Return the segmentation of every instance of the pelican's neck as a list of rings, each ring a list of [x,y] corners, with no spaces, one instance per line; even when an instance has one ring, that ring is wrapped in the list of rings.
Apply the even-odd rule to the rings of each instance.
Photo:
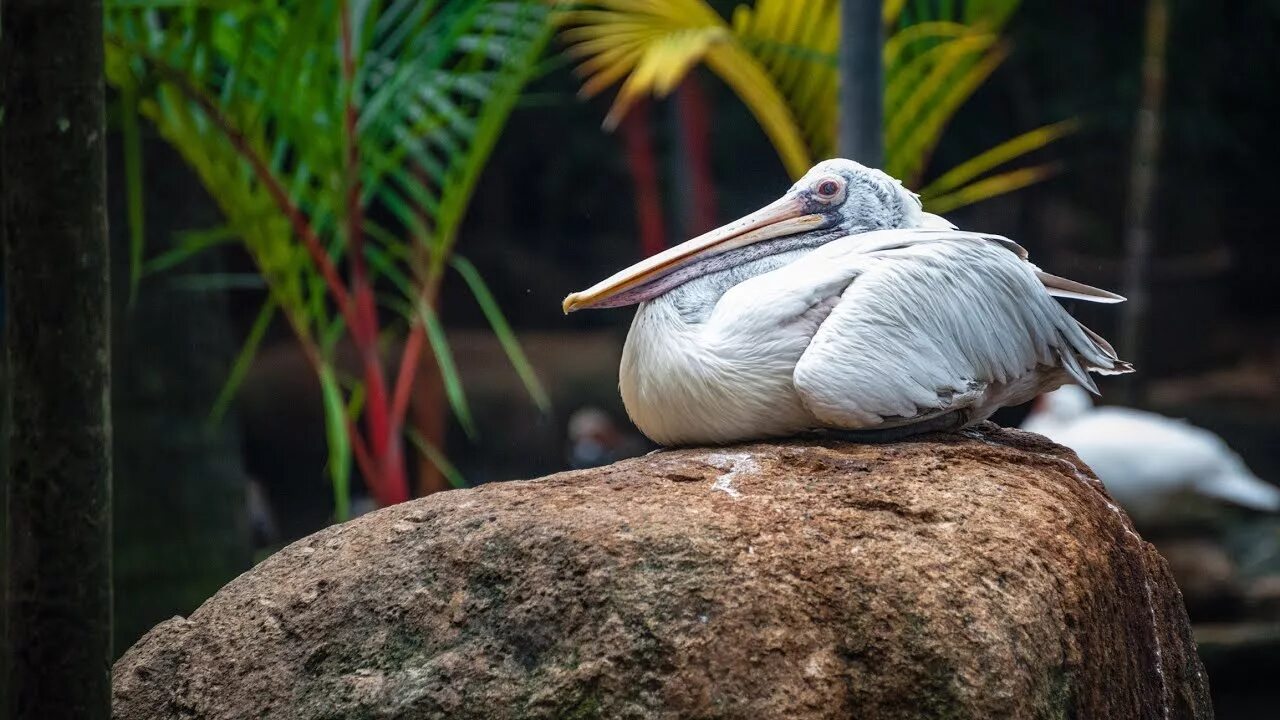
[[[764,274],[793,262],[814,249],[808,246],[754,259],[695,277],[644,304],[657,310],[673,314],[686,324],[701,324],[709,318],[719,300],[729,289],[746,280]]]

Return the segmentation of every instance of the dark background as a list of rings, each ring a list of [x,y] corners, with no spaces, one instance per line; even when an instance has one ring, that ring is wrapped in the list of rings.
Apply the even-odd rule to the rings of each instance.
[[[238,249],[222,249],[179,271],[145,280],[134,303],[119,298],[116,353],[118,653],[161,618],[188,611],[260,553],[326,524],[332,511],[320,403],[314,379],[283,326],[273,328],[228,420],[210,429],[205,416],[260,305],[264,291],[248,280],[240,289],[209,291],[197,281],[210,273],[252,273],[252,264]],[[1220,432],[1261,477],[1280,481],[1280,257],[1273,228],[1280,157],[1276,88],[1280,87],[1280,0],[1209,2],[1173,0],[1164,127],[1153,218],[1152,303],[1138,365],[1140,404]],[[632,312],[617,310],[561,315],[562,298],[640,257],[632,181],[620,138],[599,129],[610,99],[577,100],[578,81],[563,62],[550,62],[508,125],[478,190],[459,240],[459,252],[477,264],[526,347],[555,404],[547,416],[534,409],[488,332],[484,316],[458,278],[446,280],[441,306],[482,433],[474,442],[451,427],[447,453],[472,483],[535,476],[567,468],[568,417],[581,407],[599,407],[630,433],[616,390],[617,358]],[[952,121],[930,167],[930,176],[1023,131],[1065,118],[1079,118],[1081,130],[1037,153],[1036,160],[1057,162],[1062,172],[1037,186],[949,214],[957,225],[1005,234],[1028,248],[1036,262],[1049,271],[1118,290],[1142,43],[1143,2],[1026,2],[1009,27],[1013,54]],[[719,222],[733,219],[777,197],[791,182],[751,115],[714,76],[695,75],[711,101],[711,159]],[[176,231],[213,225],[217,214],[185,168],[160,142],[148,142],[148,225],[153,253]],[[663,183],[667,240],[676,243],[691,235],[674,104],[659,101],[650,108]],[[1253,647],[1212,657],[1210,674],[1223,718],[1259,703],[1249,678],[1266,676],[1278,657]],[[1116,335],[1115,307],[1075,307],[1083,321],[1106,336]],[[275,509],[270,528],[238,492],[247,477]],[[113,223],[117,259],[125,255],[125,228]],[[117,146],[108,177],[118,190],[121,170]],[[996,419],[1014,425],[1027,410],[1010,408]],[[124,217],[122,197],[115,196],[111,216]]]

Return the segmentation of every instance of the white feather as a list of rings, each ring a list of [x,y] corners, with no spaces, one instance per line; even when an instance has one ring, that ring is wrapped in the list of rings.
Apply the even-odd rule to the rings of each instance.
[[[943,217],[932,213],[925,212],[921,212],[918,227],[924,228],[948,230],[956,230],[958,227]]]

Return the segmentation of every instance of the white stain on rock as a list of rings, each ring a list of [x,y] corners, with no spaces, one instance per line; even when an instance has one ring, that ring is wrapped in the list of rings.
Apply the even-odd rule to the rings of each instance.
[[[741,497],[741,492],[734,487],[734,480],[743,475],[760,472],[759,466],[751,455],[746,453],[712,453],[706,457],[706,462],[719,470],[726,471],[723,475],[719,476],[710,489],[723,492],[736,499]]]

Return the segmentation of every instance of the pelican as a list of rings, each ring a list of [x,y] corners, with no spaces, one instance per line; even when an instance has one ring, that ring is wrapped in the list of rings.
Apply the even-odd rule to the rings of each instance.
[[[620,389],[626,410],[638,428],[660,446],[719,444],[835,429],[865,440],[891,440],[924,432],[957,430],[982,421],[1002,406],[1019,404],[1071,381],[1098,392],[1088,373],[1112,374],[1132,371],[1105,340],[1076,321],[1051,296],[1107,303],[1124,300],[1120,296],[1040,271],[1018,244],[998,235],[961,231],[941,217],[924,212],[918,197],[885,173],[843,158],[818,163],[778,200],[738,220],[649,257],[564,300],[564,312],[640,304],[625,343],[620,369]]]
[[[1182,493],[1217,499],[1259,511],[1280,512],[1280,489],[1256,476],[1220,436],[1189,423],[1149,412],[1122,407],[1094,407],[1089,395],[1076,386],[1066,386],[1039,398],[1021,429],[1041,434],[1073,450],[1097,474],[1114,498],[1137,519],[1150,520],[1157,517],[1171,499]]]

